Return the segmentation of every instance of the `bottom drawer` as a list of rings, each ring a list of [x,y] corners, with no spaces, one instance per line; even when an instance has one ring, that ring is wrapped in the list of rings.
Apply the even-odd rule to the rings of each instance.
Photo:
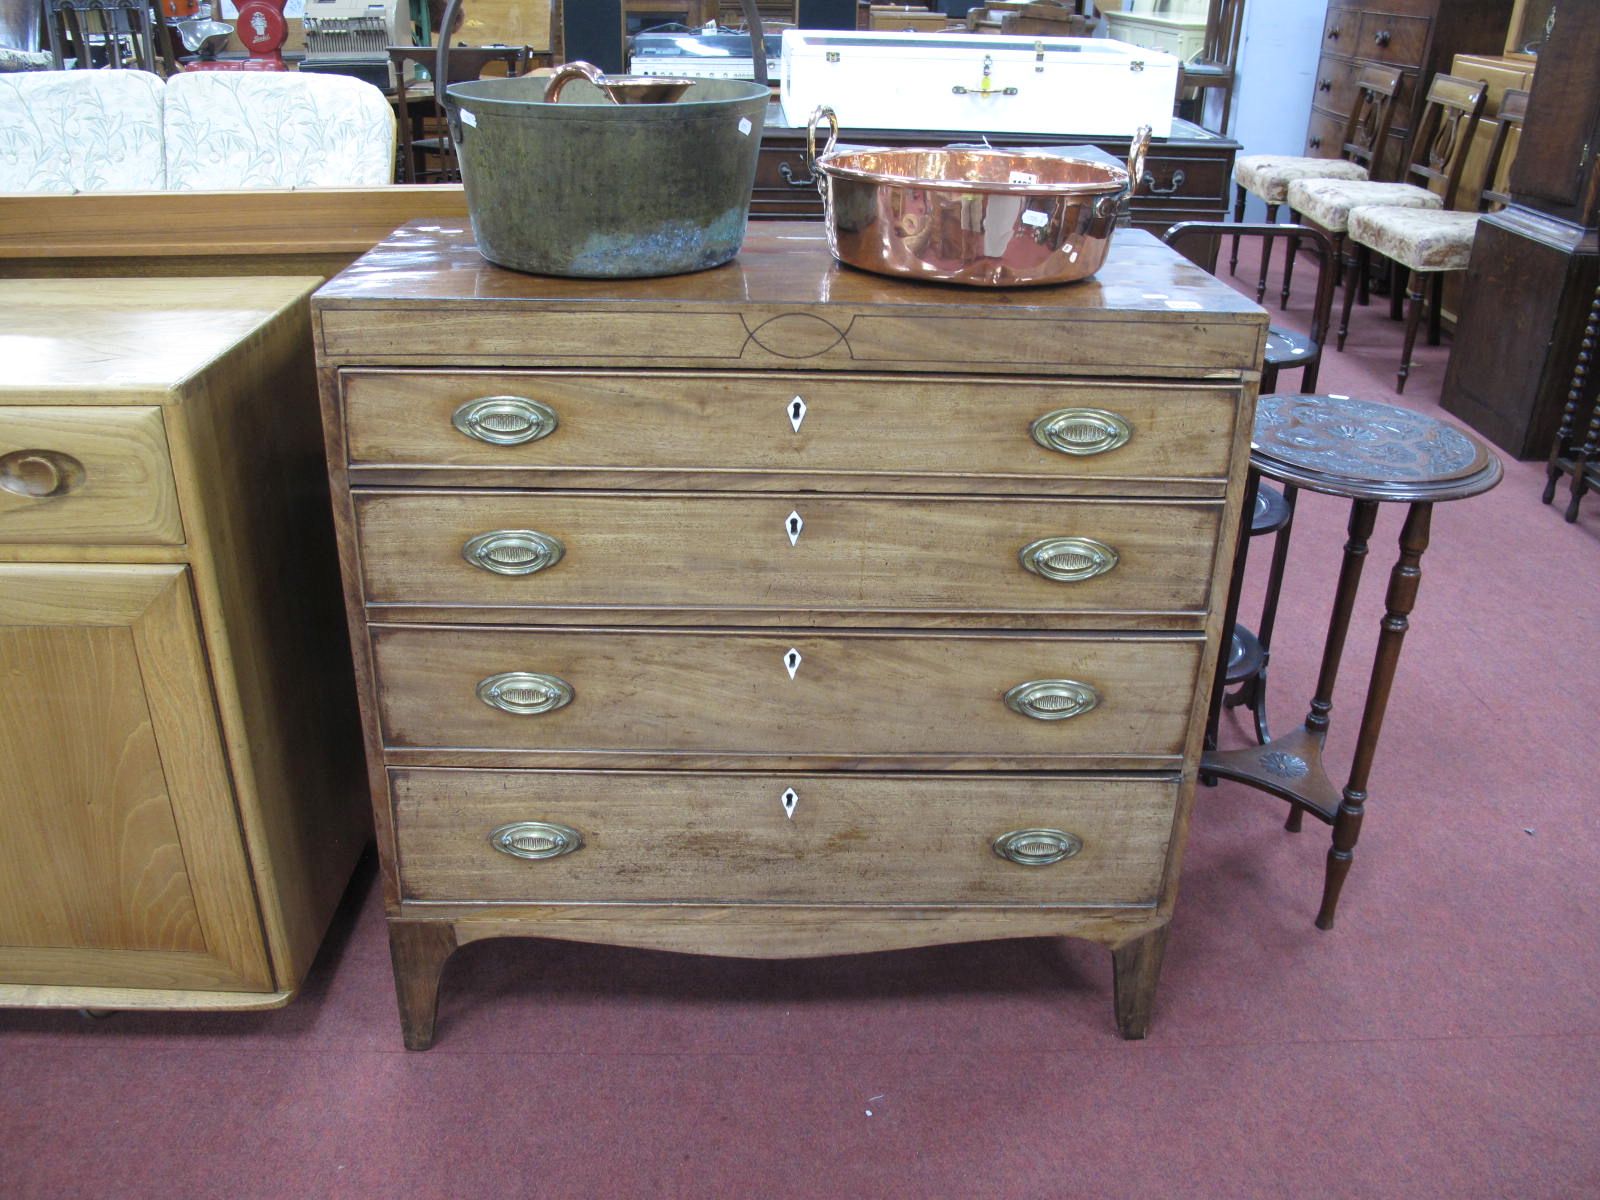
[[[419,768],[390,771],[403,900],[440,902],[772,902],[846,904],[1046,904],[1114,906],[1154,904],[1160,889],[1179,786],[1177,776],[964,777],[859,775],[472,770]],[[525,822],[558,825],[576,833],[575,848],[549,857],[523,858],[493,844],[496,832]],[[1069,851],[1055,861],[1031,864],[1000,857],[995,839],[1025,829],[1068,835],[1024,838],[1017,857]],[[523,853],[547,853],[551,830],[534,827],[521,831]]]

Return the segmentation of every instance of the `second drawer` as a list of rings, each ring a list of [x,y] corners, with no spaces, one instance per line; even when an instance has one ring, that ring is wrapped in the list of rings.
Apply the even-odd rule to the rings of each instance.
[[[859,612],[1188,613],[1197,624],[1205,609],[1221,509],[1217,502],[949,500],[863,497],[378,492],[356,494],[366,601],[373,605],[469,606],[498,610],[466,619],[536,619],[539,610],[579,607],[604,609]]]
[[[1020,768],[1026,761],[1089,758],[1142,767],[1176,759],[1183,751],[1203,643],[1199,635],[1090,636],[928,635],[475,629],[374,626],[372,636],[384,744],[395,750],[452,750],[451,762],[490,761],[507,755],[720,756],[730,760],[819,760],[940,759],[988,756]]]

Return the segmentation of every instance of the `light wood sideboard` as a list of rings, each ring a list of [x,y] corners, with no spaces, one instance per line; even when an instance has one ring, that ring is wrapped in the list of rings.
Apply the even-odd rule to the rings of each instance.
[[[322,288],[313,303],[326,437],[404,1039],[411,1049],[431,1045],[443,963],[459,944],[502,936],[533,936],[736,956],[809,956],[1022,936],[1071,934],[1112,948],[1120,1031],[1143,1037],[1173,910],[1247,460],[1266,314],[1141,231],[1122,232],[1097,279],[1063,288],[999,292],[894,282],[834,265],[818,225],[755,224],[736,262],[704,274],[640,281],[572,281],[517,275],[484,262],[465,228],[412,223]]]
[[[317,279],[0,281],[6,372],[0,380],[0,802],[0,1006],[261,1009],[286,1003],[309,967],[371,829],[362,791],[354,686],[349,671],[317,415],[307,299]]]

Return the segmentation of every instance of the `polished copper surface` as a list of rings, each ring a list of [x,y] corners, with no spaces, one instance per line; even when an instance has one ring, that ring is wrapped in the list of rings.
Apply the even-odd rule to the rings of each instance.
[[[839,262],[879,273],[983,287],[1037,286],[1070,282],[1093,276],[1106,257],[1119,210],[1141,171],[1149,129],[1140,132],[1128,170],[1069,155],[976,147],[834,149],[834,136],[812,166],[824,199],[830,248]],[[833,115],[823,109],[812,122],[828,119]]]

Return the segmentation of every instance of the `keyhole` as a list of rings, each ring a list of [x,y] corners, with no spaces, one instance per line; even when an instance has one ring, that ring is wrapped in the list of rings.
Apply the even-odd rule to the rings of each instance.
[[[791,680],[795,678],[799,666],[802,660],[801,654],[792,647],[784,656],[784,663]]]
[[[781,798],[781,802],[785,812],[786,818],[792,820],[798,801],[798,794],[791,788],[785,790]]]
[[[792,511],[786,520],[786,528],[791,545],[796,545],[804,525],[803,520],[797,511]]]
[[[807,407],[802,397],[797,394],[789,404],[787,411],[788,416],[794,431],[798,433],[807,413]]]

